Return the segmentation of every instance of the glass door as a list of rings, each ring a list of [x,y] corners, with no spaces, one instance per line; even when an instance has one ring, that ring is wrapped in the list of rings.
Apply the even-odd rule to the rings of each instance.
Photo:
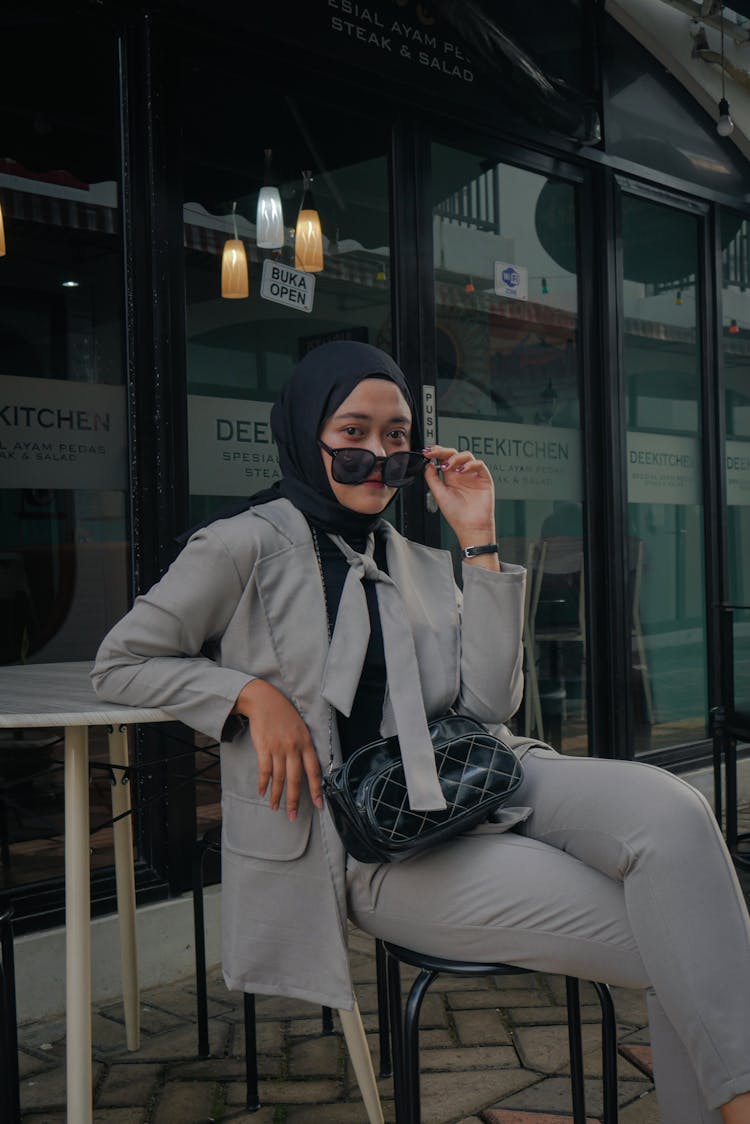
[[[583,491],[579,397],[579,322],[575,184],[471,152],[435,143],[432,150],[434,284],[436,312],[436,388],[438,433],[441,443],[473,451],[488,463],[496,482],[498,531],[501,559],[529,567],[525,622],[526,686],[523,708],[515,720],[516,730],[550,741],[567,753],[588,753]],[[443,527],[445,545],[453,539]]]
[[[704,549],[701,432],[701,381],[702,357],[699,327],[702,298],[699,247],[701,215],[637,195],[621,195],[622,246],[623,372],[626,383],[627,423],[628,570],[632,601],[631,642],[631,711],[635,755],[661,747],[696,742],[706,737],[707,708]]]

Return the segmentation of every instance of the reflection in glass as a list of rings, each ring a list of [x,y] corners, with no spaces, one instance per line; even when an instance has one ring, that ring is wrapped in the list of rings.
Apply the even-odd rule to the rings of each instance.
[[[695,216],[635,196],[622,196],[624,337],[623,354],[628,393],[627,467],[629,527],[629,576],[633,609],[631,637],[631,702],[637,754],[661,746],[691,742],[706,737],[706,653],[700,431],[700,362],[697,315],[698,230]]]
[[[502,560],[529,567],[525,621],[526,691],[522,710],[515,720],[515,729],[551,741],[568,753],[587,753],[587,732],[581,452],[578,391],[575,190],[571,185],[444,146],[433,145],[433,232],[437,326],[436,342],[439,439],[441,443],[472,451],[488,463],[496,484],[498,533]],[[444,530],[446,545],[453,538]]]
[[[392,351],[387,153],[389,148],[389,129],[305,99],[304,111],[285,90],[273,95],[269,84],[262,123],[253,139],[253,113],[247,114],[246,76],[228,74],[221,59],[213,72],[208,64],[188,79],[183,95],[188,148],[185,165],[184,235],[186,270],[188,441],[191,524],[270,486],[279,476],[278,460],[270,429],[270,408],[295,363],[315,346],[334,339],[366,341]],[[322,161],[315,171],[314,207],[320,217],[323,255],[322,262],[303,261],[305,268],[322,265],[322,271],[305,275],[303,291],[295,267],[295,222],[302,203],[301,169],[307,167],[311,149]],[[219,272],[223,242],[232,235],[232,200],[237,199],[237,229],[247,251],[250,280],[248,300],[230,302],[219,299]],[[267,177],[262,154],[269,137],[273,138],[274,178],[287,224],[279,246],[267,250],[264,211],[257,205]],[[196,787],[198,836],[220,818],[218,767],[201,775]],[[227,139],[239,131],[245,140],[237,167],[227,166],[226,153],[238,151]],[[259,154],[255,166],[247,167],[246,152]]]
[[[9,252],[0,259],[0,383],[4,417],[0,446],[0,664],[91,661],[103,635],[128,608],[129,568],[125,394],[124,390],[120,218],[117,177],[114,39],[90,26],[84,38],[67,15],[60,25],[35,22],[32,35],[22,22],[5,32],[4,65],[9,88],[24,92],[0,109],[4,155],[0,162],[0,190]],[[61,730],[0,731],[0,837],[4,889],[63,875],[63,799]],[[97,830],[111,815],[109,778],[96,769],[91,788],[92,865],[112,864],[112,829]],[[90,740],[94,763],[109,756],[105,735]],[[24,100],[33,73],[33,115]]]

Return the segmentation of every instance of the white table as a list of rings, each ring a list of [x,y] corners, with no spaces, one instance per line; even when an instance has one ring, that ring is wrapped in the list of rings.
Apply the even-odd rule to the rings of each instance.
[[[91,1013],[89,784],[88,729],[92,726],[108,726],[110,764],[128,766],[127,724],[170,721],[172,717],[159,708],[136,708],[102,702],[95,694],[89,680],[90,663],[26,665],[0,668],[0,728],[64,727],[66,954],[66,1000],[67,1120],[73,1124],[92,1124],[92,1046]],[[125,1022],[128,1049],[137,1050],[140,1044],[140,1017],[135,912],[132,818],[127,814],[113,826]],[[120,783],[125,775],[115,769],[116,782],[112,786],[112,813],[115,818],[131,810],[130,784]]]

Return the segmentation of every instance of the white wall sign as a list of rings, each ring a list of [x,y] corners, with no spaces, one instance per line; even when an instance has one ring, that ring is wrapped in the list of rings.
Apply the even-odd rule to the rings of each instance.
[[[750,441],[727,440],[726,445],[726,492],[728,505],[750,505]]]
[[[190,492],[195,495],[248,495],[272,484],[280,475],[276,446],[272,439],[270,421],[271,403],[235,399],[190,395],[188,399],[189,467]]]
[[[672,434],[645,433],[629,432],[627,436],[628,500],[632,503],[643,503],[685,505],[700,505],[700,456],[698,439],[694,437],[676,436]]]
[[[494,269],[494,290],[496,294],[518,300],[528,300],[528,268],[509,263],[496,261]]]
[[[10,376],[1,376],[0,384],[0,487],[7,489],[28,488],[51,489],[123,490],[127,488],[125,392],[123,387],[94,384],[68,380]]]
[[[439,444],[471,451],[474,456],[485,461],[495,481],[497,498],[523,500],[563,500],[580,501],[582,497],[582,474],[579,430],[565,428],[525,425],[495,421],[485,422],[442,415],[439,419]]]
[[[263,299],[308,313],[312,312],[315,286],[315,275],[295,269],[271,259],[266,259],[263,266],[260,295]]]

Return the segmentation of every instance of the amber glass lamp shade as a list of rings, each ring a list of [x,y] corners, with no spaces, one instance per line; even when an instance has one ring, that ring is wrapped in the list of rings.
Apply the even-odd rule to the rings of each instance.
[[[303,194],[295,231],[295,267],[305,272],[319,272],[323,270],[323,243],[320,217],[315,205],[310,185],[312,178],[312,173],[306,170],[303,174]]]
[[[275,249],[282,248],[284,244],[284,233],[282,203],[278,187],[267,185],[260,189],[258,200],[256,222],[256,236],[258,248]]]
[[[2,209],[0,205],[0,256],[6,256],[6,247]]]
[[[322,233],[320,219],[317,210],[307,208],[300,211],[298,216],[295,235],[295,267],[305,272],[318,272],[324,269]]]
[[[222,298],[231,299],[248,298],[249,292],[248,263],[244,243],[239,239],[227,239],[222,250],[221,292]]]

